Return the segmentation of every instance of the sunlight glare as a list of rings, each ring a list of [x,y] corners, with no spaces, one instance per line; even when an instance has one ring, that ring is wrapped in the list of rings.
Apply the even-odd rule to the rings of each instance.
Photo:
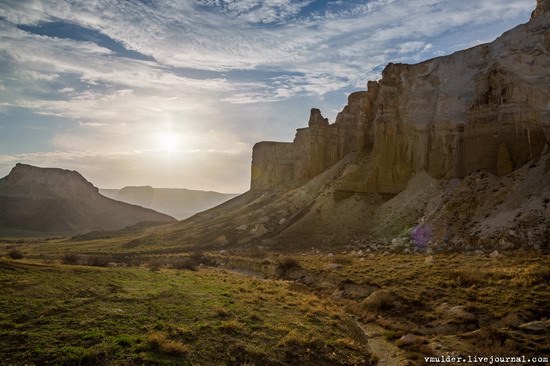
[[[156,134],[155,138],[159,151],[175,152],[180,146],[180,140],[179,136],[173,133],[169,132],[165,132]]]

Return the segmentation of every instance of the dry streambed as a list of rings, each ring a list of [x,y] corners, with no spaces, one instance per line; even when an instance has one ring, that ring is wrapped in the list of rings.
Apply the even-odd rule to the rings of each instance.
[[[348,254],[338,255],[308,254],[291,258],[274,255],[263,258],[252,258],[243,256],[215,255],[218,264],[269,278],[280,278],[290,280],[343,308],[362,328],[372,352],[378,357],[380,364],[395,365],[422,363],[425,355],[500,355],[507,356],[548,354],[549,321],[544,321],[550,303],[548,255],[519,252],[506,255],[491,256],[479,253],[475,255],[453,254],[424,255],[420,254],[371,254],[360,258]]]

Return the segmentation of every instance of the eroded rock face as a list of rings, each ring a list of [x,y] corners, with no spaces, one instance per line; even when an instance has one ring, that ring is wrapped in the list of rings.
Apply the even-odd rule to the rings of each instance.
[[[348,99],[348,105],[337,116],[336,123],[330,125],[327,119],[323,117],[319,109],[312,109],[307,128],[298,129],[292,143],[262,142],[255,145],[253,149],[251,190],[255,191],[268,190],[279,186],[285,183],[295,183],[300,184],[321,173],[351,152],[372,148],[373,137],[368,128],[368,110],[374,99],[375,91],[351,93]],[[372,83],[372,89],[376,90],[376,83]]]
[[[550,1],[546,0],[537,0],[537,6],[535,10],[533,12],[531,16],[531,20],[532,20],[536,18],[546,12],[550,12]]]
[[[253,149],[253,153],[251,177],[251,191],[260,191],[267,190],[291,181],[294,175],[294,147],[292,143],[270,142],[261,142],[254,145]]]
[[[346,107],[338,115],[334,124],[329,124],[318,109],[312,109],[308,127],[298,130],[293,143],[284,146],[287,150],[281,163],[267,162],[255,152],[252,171],[280,172],[265,179],[253,173],[252,186],[270,189],[287,182],[301,183],[319,174],[351,152],[358,152],[360,159],[368,156],[368,163],[362,162],[362,183],[355,178],[352,186],[361,186],[362,191],[396,194],[404,189],[413,174],[423,170],[435,178],[462,178],[473,172],[480,170],[499,175],[509,174],[540,154],[550,137],[550,57],[549,0],[539,0],[531,21],[506,33],[493,42],[414,65],[388,64],[379,82],[370,82],[366,91],[351,94]],[[286,167],[278,170],[255,169],[254,164],[261,168],[266,164]],[[287,159],[290,154],[294,156],[292,162]],[[258,185],[259,181],[270,183]]]

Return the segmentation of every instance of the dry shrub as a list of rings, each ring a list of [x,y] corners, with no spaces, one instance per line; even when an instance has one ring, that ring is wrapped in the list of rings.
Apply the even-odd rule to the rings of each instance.
[[[148,343],[152,348],[165,353],[175,355],[189,353],[189,346],[179,342],[169,339],[165,333],[159,332],[154,332],[149,334],[148,339]]]
[[[507,330],[488,327],[482,327],[475,335],[475,340],[471,343],[475,343],[480,355],[485,356],[496,355],[505,356],[517,354],[520,350],[506,331]]]
[[[188,257],[186,258],[174,258],[169,261],[168,266],[171,268],[181,270],[185,270],[196,271],[198,265],[197,261],[192,258]]]
[[[485,279],[484,275],[479,270],[473,269],[462,269],[458,270],[454,270],[450,271],[449,275],[451,280],[456,286],[466,288],[484,283]]]
[[[301,268],[301,266],[299,262],[296,258],[290,257],[286,257],[282,258],[277,261],[277,265],[275,270],[278,278],[286,278],[290,271],[295,270]]]
[[[24,253],[17,249],[12,249],[6,254],[12,259],[16,259],[14,260],[22,259],[25,257]]]
[[[526,286],[532,286],[548,284],[550,281],[550,266],[530,265],[522,275],[517,277],[516,281],[519,285]]]
[[[62,260],[64,264],[73,265],[77,264],[81,261],[81,257],[77,254],[72,253],[68,253],[63,256]]]
[[[111,260],[109,256],[103,255],[91,255],[93,256],[89,256],[85,257],[83,261],[85,265],[92,266],[101,267],[105,267],[109,264]]]

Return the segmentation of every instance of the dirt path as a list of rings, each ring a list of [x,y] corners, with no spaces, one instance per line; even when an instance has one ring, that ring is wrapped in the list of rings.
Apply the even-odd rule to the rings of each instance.
[[[368,339],[368,343],[372,353],[378,357],[378,366],[398,366],[413,365],[404,356],[404,352],[394,344],[386,340],[383,336],[384,328],[374,323],[368,323],[360,325]]]

